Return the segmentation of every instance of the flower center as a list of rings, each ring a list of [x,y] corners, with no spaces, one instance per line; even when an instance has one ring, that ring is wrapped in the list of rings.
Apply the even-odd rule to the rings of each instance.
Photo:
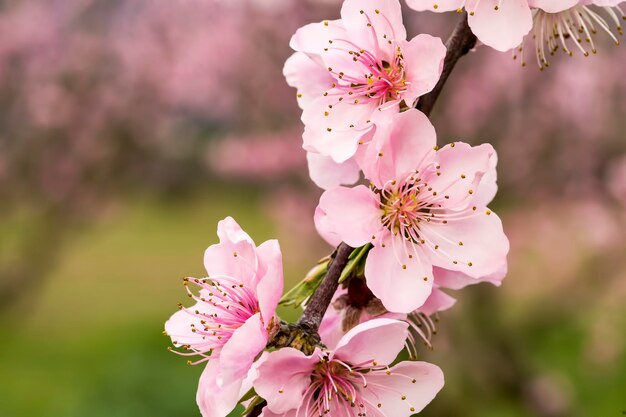
[[[258,300],[253,291],[237,280],[226,276],[220,276],[209,279],[185,278],[184,282],[188,295],[198,303],[194,308],[187,308],[179,305],[180,309],[191,315],[194,319],[190,325],[192,333],[197,336],[195,343],[182,346],[189,352],[176,352],[186,356],[200,355],[201,359],[191,364],[197,364],[212,359],[218,358],[220,351],[236,330],[240,327],[251,317],[260,311]],[[199,288],[199,296],[192,292],[189,288],[190,282]]]
[[[432,201],[432,194],[427,194],[428,189],[426,184],[415,173],[403,181],[390,181],[383,189],[378,191],[381,197],[381,206],[382,212],[381,223],[395,235],[399,234],[404,238],[415,243],[424,242],[420,235],[420,223],[425,221],[430,222],[435,216],[432,210],[434,205]]]
[[[360,412],[364,412],[365,404],[358,404],[358,388],[367,386],[367,384],[361,368],[354,368],[345,363],[335,359],[331,360],[326,356],[321,359],[312,374],[311,379],[311,384],[305,394],[302,406],[305,410],[304,415],[307,417],[317,417],[331,412],[334,407],[334,411],[345,410],[349,410],[354,407],[361,407]],[[349,413],[346,415],[353,415]]]

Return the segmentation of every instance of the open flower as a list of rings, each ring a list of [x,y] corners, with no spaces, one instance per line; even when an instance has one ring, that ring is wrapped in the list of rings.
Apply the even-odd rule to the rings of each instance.
[[[299,29],[292,38],[290,45],[296,52],[285,64],[284,73],[289,84],[298,89],[299,105],[303,108],[302,120],[305,124],[304,149],[331,158],[335,163],[340,164],[350,159],[357,151],[358,143],[366,141],[377,120],[398,112],[401,106],[412,107],[420,96],[432,90],[439,79],[446,50],[440,39],[427,35],[419,35],[407,42],[399,0],[345,0],[341,10],[341,19],[310,24]],[[317,159],[318,164],[311,168],[313,175],[324,172],[327,168],[315,169],[321,165]]]
[[[218,223],[220,243],[211,246],[205,251],[204,262],[208,274],[206,278],[185,278],[184,283],[189,297],[197,302],[193,307],[179,306],[180,310],[165,323],[165,330],[176,347],[183,349],[179,354],[199,357],[193,364],[208,362],[200,380],[197,400],[204,417],[224,417],[235,407],[243,391],[249,390],[249,385],[244,382],[256,358],[264,349],[277,322],[276,309],[283,287],[282,256],[277,240],[270,240],[257,247],[252,240],[230,216]],[[197,294],[189,289],[190,284],[198,288]]]
[[[263,416],[316,417],[324,415],[354,417],[360,416],[387,417],[408,417],[420,411],[433,399],[444,385],[443,373],[437,366],[423,362],[405,362],[389,367],[403,347],[407,334],[407,323],[388,319],[375,319],[359,325],[347,333],[332,351],[327,352],[317,349],[310,357],[293,348],[286,348],[270,353],[258,369],[258,377],[254,383],[255,391],[268,402]]]
[[[435,132],[427,117],[416,110],[409,110],[393,117],[389,124],[379,126],[373,139],[359,163],[366,177],[371,183],[370,188],[361,185],[354,188],[338,187],[326,191],[322,196],[315,215],[316,226],[321,235],[332,240],[341,240],[356,248],[371,242],[373,246],[368,255],[365,266],[367,285],[389,311],[408,313],[422,306],[431,293],[433,286],[433,266],[461,272],[476,280],[497,272],[506,262],[509,245],[498,216],[486,207],[486,194],[493,194],[490,177],[484,179],[489,186],[481,186],[484,176],[492,170],[492,156],[496,153],[490,145],[472,147],[464,143],[453,143],[440,149],[435,147],[436,137]]]

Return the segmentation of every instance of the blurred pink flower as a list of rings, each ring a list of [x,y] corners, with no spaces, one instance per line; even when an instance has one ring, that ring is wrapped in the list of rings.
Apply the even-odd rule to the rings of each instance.
[[[393,367],[389,367],[403,348],[407,333],[407,323],[388,319],[376,319],[359,325],[346,334],[332,351],[324,352],[318,348],[310,357],[293,348],[286,348],[270,353],[258,369],[258,377],[254,383],[255,391],[268,401],[263,416],[310,417],[324,415],[353,417],[367,415],[382,417],[408,417],[421,411],[436,395],[444,385],[443,373],[437,366],[424,362],[401,362]]]
[[[461,272],[477,279],[498,271],[506,261],[509,245],[499,218],[485,206],[493,197],[495,182],[488,178],[495,178],[495,166],[492,159],[495,152],[489,144],[473,147],[463,143],[453,143],[435,151],[436,136],[434,129],[426,116],[415,109],[395,115],[388,125],[378,127],[370,145],[362,158],[361,165],[366,177],[372,184],[370,189],[362,185],[353,188],[337,187],[325,192],[316,211],[315,222],[319,232],[332,243],[341,240],[356,248],[371,242],[374,246],[367,256],[365,271],[368,286],[389,311],[407,313],[423,305],[433,289],[433,266]]]
[[[199,355],[200,359],[193,364],[208,362],[199,384],[197,400],[204,417],[225,417],[236,405],[243,390],[243,384],[256,358],[265,348],[271,333],[277,324],[276,309],[283,287],[282,258],[278,242],[274,240],[268,241],[257,247],[252,240],[232,218],[228,217],[217,224],[220,243],[211,246],[205,251],[204,261],[208,276],[202,279],[190,278],[184,280],[189,296],[197,302],[193,307],[187,308],[180,306],[180,311],[174,314],[165,324],[165,329],[175,346],[190,351],[177,353],[187,356]],[[200,288],[198,296],[191,292],[188,287],[190,282]]]
[[[419,35],[407,42],[399,0],[348,0],[343,3],[340,20],[328,21],[306,25],[298,30],[289,44],[297,52],[286,62],[284,72],[289,84],[298,89],[299,102],[303,110],[302,119],[305,125],[304,146],[306,150],[329,156],[338,164],[348,160],[355,154],[359,142],[365,141],[364,136],[371,131],[377,120],[398,111],[403,101],[405,106],[412,107],[420,96],[432,90],[439,78],[446,50],[440,39],[427,35]]]

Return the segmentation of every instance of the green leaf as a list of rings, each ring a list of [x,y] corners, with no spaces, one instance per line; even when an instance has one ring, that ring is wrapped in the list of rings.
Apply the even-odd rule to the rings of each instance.
[[[340,284],[344,282],[351,277],[353,273],[358,273],[363,271],[366,257],[367,254],[372,247],[371,243],[356,249],[350,254],[349,260],[346,266],[342,272],[339,279]]]

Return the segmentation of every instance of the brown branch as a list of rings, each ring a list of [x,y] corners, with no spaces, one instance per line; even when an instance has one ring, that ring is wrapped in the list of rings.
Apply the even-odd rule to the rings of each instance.
[[[462,20],[458,23],[450,37],[446,43],[447,51],[444,62],[442,73],[438,82],[433,90],[419,99],[416,108],[429,116],[447,80],[459,59],[471,51],[476,45],[477,39],[469,27],[467,19],[467,13],[464,13]]]
[[[350,254],[355,249],[342,242],[336,249],[329,266],[327,274],[317,290],[311,298],[298,324],[306,328],[312,332],[317,332],[323,317],[338,287],[338,281],[344,268],[347,265]]]

